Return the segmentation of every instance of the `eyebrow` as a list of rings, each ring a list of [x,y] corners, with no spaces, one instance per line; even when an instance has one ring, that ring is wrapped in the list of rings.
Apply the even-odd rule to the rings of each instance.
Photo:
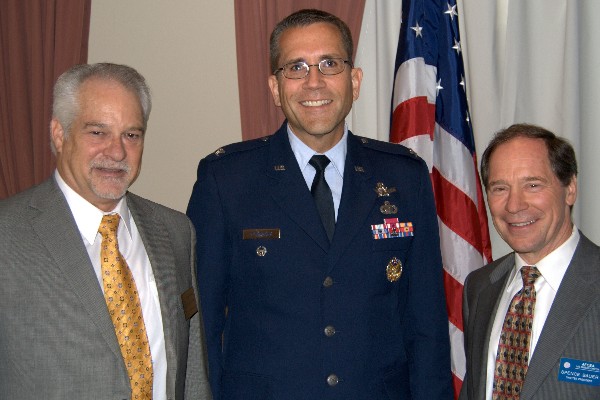
[[[345,60],[347,59],[339,55],[326,54],[319,56],[319,62],[324,60],[327,59],[341,59]],[[304,57],[299,57],[290,60],[284,63],[284,65],[292,63],[304,62],[308,64],[308,63]]]
[[[84,124],[84,129],[86,129],[92,127],[103,129],[107,128],[110,126],[108,124],[100,122],[92,121]],[[143,127],[139,126],[132,126],[128,128],[123,131],[130,131],[134,130],[139,131],[143,133],[145,133],[145,131]]]
[[[526,177],[517,181],[522,182],[536,182],[534,181],[548,182],[548,179],[545,178],[541,176],[528,176]],[[494,181],[490,181],[489,186],[492,186],[498,184],[508,184],[508,182],[504,179],[499,179]]]

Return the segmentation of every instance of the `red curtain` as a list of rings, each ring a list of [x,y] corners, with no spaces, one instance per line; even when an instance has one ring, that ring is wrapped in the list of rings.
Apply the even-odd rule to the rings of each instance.
[[[271,134],[280,126],[284,119],[283,113],[274,105],[267,81],[271,73],[269,63],[269,38],[272,30],[280,20],[295,11],[307,8],[317,8],[331,13],[339,17],[347,23],[353,35],[355,52],[358,41],[364,8],[365,0],[235,0],[235,7],[238,77],[242,130],[242,138],[246,140]]]
[[[73,65],[87,62],[91,0],[0,0],[0,199],[13,195],[48,178],[54,168],[55,163],[50,149],[49,126],[51,115],[52,91],[54,82],[59,75]]]

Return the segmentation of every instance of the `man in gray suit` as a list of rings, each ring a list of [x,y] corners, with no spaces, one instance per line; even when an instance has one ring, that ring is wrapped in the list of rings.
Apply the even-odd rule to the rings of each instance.
[[[519,123],[497,133],[483,154],[481,168],[489,207],[495,228],[514,251],[487,266],[473,272],[465,280],[463,310],[467,371],[459,399],[544,399],[600,399],[600,249],[580,232],[571,220],[571,210],[577,196],[577,165],[574,150],[567,141],[538,126]],[[522,270],[532,271],[530,281]]]
[[[0,202],[0,399],[210,399],[201,316],[199,312],[195,273],[195,235],[193,227],[185,215],[127,192],[140,170],[146,126],[151,107],[150,93],[143,76],[128,66],[104,63],[76,66],[59,77],[54,89],[53,117],[50,126],[52,147],[57,159],[57,168],[52,177],[40,185]],[[98,231],[105,221],[117,221],[112,234]],[[135,321],[123,322],[119,316],[137,312]],[[107,277],[114,266],[116,274],[114,289]],[[111,255],[106,252],[111,241],[119,243]],[[127,296],[111,295],[127,288],[131,288]],[[127,347],[135,342],[137,351]]]

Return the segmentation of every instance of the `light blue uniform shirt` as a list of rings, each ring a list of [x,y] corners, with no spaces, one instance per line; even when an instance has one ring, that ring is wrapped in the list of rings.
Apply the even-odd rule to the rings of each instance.
[[[335,212],[335,218],[337,222],[338,210],[342,194],[344,169],[347,150],[347,140],[348,130],[345,125],[343,137],[333,148],[324,153],[330,160],[325,170],[325,178],[332,192]],[[288,125],[287,130],[290,144],[308,188],[310,190],[316,171],[308,162],[314,154],[319,154],[302,142],[291,130]]]

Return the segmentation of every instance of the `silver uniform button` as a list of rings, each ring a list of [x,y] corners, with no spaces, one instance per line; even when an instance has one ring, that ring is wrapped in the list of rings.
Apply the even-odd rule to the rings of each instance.
[[[339,378],[334,374],[330,374],[327,378],[327,384],[332,387],[337,385],[339,382]]]
[[[329,288],[327,287],[331,287],[333,284],[333,280],[332,278],[328,276],[328,278],[327,276],[323,282],[323,286]]]
[[[327,337],[331,337],[335,335],[336,331],[334,327],[330,325],[324,328],[324,332]]]

